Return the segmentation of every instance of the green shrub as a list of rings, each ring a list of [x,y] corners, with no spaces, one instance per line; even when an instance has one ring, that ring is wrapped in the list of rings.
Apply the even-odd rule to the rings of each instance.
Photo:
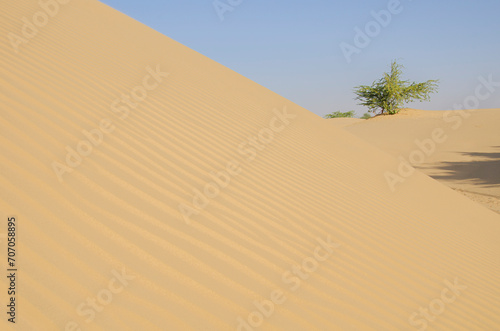
[[[391,65],[391,73],[385,73],[383,78],[375,82],[370,86],[363,85],[355,87],[354,91],[357,96],[355,99],[361,101],[360,105],[367,106],[370,112],[383,114],[385,111],[389,114],[397,114],[402,108],[404,103],[416,100],[423,101],[429,101],[431,93],[437,92],[438,86],[438,80],[428,80],[427,82],[419,83],[414,82],[410,84],[409,81],[404,81],[400,79],[403,66],[393,61]]]
[[[350,118],[354,117],[355,112],[353,109],[352,111],[344,112],[337,111],[330,114],[325,115],[324,118],[328,119],[331,118]]]

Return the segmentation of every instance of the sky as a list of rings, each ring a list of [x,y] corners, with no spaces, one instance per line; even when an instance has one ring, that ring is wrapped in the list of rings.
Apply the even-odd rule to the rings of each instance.
[[[500,108],[500,39],[500,0],[311,0],[276,0],[272,1],[254,0],[99,0],[131,17],[321,116],[331,112],[355,110],[358,117],[368,111],[366,107],[358,105],[353,89],[360,85],[370,85],[389,71],[391,62],[396,60],[405,67],[403,79],[419,82],[439,78],[439,91],[431,96],[431,102],[408,103],[408,107],[429,110],[445,110],[459,108]],[[481,99],[475,95],[479,87]]]

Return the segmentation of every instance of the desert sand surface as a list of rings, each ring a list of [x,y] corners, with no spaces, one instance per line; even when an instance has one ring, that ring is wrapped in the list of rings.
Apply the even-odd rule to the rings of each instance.
[[[392,191],[383,175],[397,166],[397,158],[215,62],[98,2],[92,0],[63,3],[48,23],[15,49],[8,37],[0,40],[0,154],[1,268],[7,273],[8,220],[16,225],[15,295],[7,294],[12,279],[0,278],[1,330],[452,330],[498,330],[500,326],[500,216],[418,171]],[[0,33],[22,35],[22,17],[32,17],[41,10],[37,1],[1,1]],[[15,324],[8,321],[7,304],[15,299]]]
[[[389,116],[378,116],[366,121],[354,121],[345,126],[343,121],[338,121],[341,127],[373,144],[379,148],[397,157],[401,157],[410,162],[410,155],[414,153],[411,164],[419,170],[459,192],[495,211],[500,214],[500,109],[461,110],[457,111],[427,111],[412,109],[405,109],[398,114]],[[442,136],[437,141],[433,137],[433,130],[442,130]],[[415,154],[419,151],[425,152],[423,158]]]
[[[332,118],[334,119],[329,119],[329,124],[334,127],[339,128],[350,126],[354,124],[360,123],[365,121],[364,119],[354,118]]]

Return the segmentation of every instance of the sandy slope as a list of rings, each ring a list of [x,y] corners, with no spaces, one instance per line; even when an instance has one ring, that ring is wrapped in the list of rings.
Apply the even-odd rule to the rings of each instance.
[[[426,111],[410,109],[393,116],[381,116],[365,121],[351,123],[342,126],[348,131],[368,141],[383,150],[397,157],[402,157],[409,161],[412,152],[426,150],[425,158],[420,159],[415,153],[413,165],[423,172],[495,211],[500,213],[500,109],[492,109],[457,111]],[[437,141],[432,137],[432,132],[437,129],[443,131],[443,137]]]
[[[421,173],[415,173],[392,193],[383,175],[397,160],[302,108],[94,0],[67,3],[16,55],[6,37],[0,40],[0,147],[0,208],[4,234],[7,217],[16,216],[18,232],[17,325],[13,328],[2,313],[1,330],[235,330],[245,320],[239,330],[409,330],[427,326],[435,330],[495,330],[499,328],[500,217]],[[20,33],[22,16],[31,16],[39,10],[35,1],[1,1],[0,34]],[[221,190],[208,202],[197,196],[197,208],[188,225],[178,208],[193,208],[193,195],[214,180],[209,173],[223,171],[232,175],[221,175]],[[67,148],[78,148],[87,156],[67,160],[79,165],[59,181],[52,165],[65,163]],[[140,100],[141,85],[150,88],[144,101],[113,102],[122,95],[135,91]],[[0,301],[5,308],[7,280],[2,276]],[[264,305],[266,316],[256,312],[255,301]],[[3,238],[1,260],[5,269],[5,242]],[[429,314],[429,322],[418,310],[430,308]],[[260,133],[263,142],[251,142]],[[323,243],[329,239],[340,246]],[[86,138],[84,130],[95,135]]]
[[[360,123],[365,121],[365,120],[357,118],[335,118],[333,119],[329,119],[329,124],[334,127],[339,128],[353,125],[354,124]]]

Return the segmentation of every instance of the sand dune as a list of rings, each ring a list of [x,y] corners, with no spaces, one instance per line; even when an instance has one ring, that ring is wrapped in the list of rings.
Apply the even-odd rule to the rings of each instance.
[[[500,326],[500,242],[500,217],[418,171],[392,192],[383,174],[395,167],[397,159],[272,92],[95,0],[61,3],[45,25],[15,48],[7,37],[0,41],[0,141],[0,208],[4,235],[8,217],[15,217],[17,235],[16,324],[9,323],[4,312],[0,324],[0,330],[409,330],[427,328],[437,330],[497,330]],[[2,1],[0,33],[23,35],[22,17],[44,19],[37,1]],[[2,305],[6,311],[8,278],[0,280]],[[6,237],[2,237],[2,268],[6,269]]]
[[[335,118],[329,120],[329,124],[334,127],[339,128],[350,126],[354,124],[360,123],[365,121],[365,120],[357,118]]]
[[[427,111],[408,109],[394,116],[379,116],[368,121],[358,121],[345,125],[339,120],[339,124],[348,131],[368,141],[383,150],[397,157],[402,157],[409,160],[411,154],[420,151],[426,152],[424,159],[414,155],[414,166],[423,172],[500,214],[500,132],[498,128],[500,121],[500,109],[492,109],[457,111]],[[443,130],[443,140],[435,141],[432,136],[433,130]]]

